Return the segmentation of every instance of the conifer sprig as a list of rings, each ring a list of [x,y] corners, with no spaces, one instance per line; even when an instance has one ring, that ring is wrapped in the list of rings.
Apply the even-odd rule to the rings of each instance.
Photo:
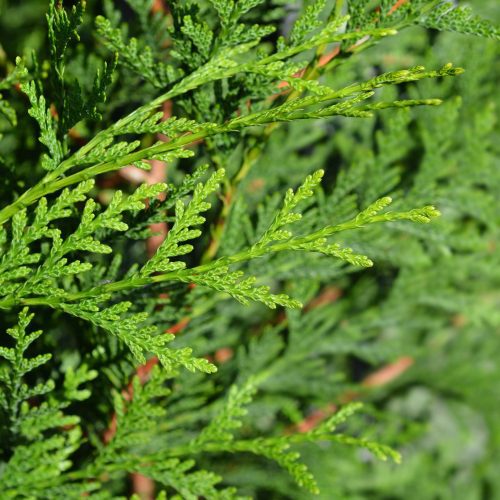
[[[332,416],[317,427],[305,433],[298,433],[287,436],[274,437],[270,438],[242,439],[237,436],[237,430],[242,427],[242,421],[247,414],[246,408],[252,401],[257,391],[257,387],[269,374],[268,370],[264,376],[251,377],[240,387],[233,385],[230,389],[224,406],[215,416],[207,427],[186,446],[175,448],[171,451],[174,456],[182,456],[186,454],[207,452],[214,453],[233,452],[246,452],[261,456],[274,461],[289,473],[298,485],[308,490],[312,493],[319,494],[319,489],[317,483],[305,464],[299,462],[300,454],[290,449],[291,444],[308,442],[329,441],[366,448],[381,460],[386,460],[390,458],[396,462],[400,462],[400,455],[391,448],[369,440],[335,433],[336,427],[362,408],[362,403],[353,403],[345,406]]]
[[[7,334],[14,340],[14,347],[0,347],[0,357],[9,363],[0,370],[0,413],[4,418],[0,422],[0,436],[3,444],[13,446],[14,452],[0,474],[0,487],[5,498],[13,498],[62,494],[75,497],[98,487],[96,483],[85,484],[71,481],[65,473],[72,465],[71,456],[82,444],[82,436],[79,416],[67,415],[62,411],[74,400],[83,401],[91,395],[89,391],[78,386],[96,378],[97,372],[82,365],[75,371],[69,369],[64,380],[65,393],[62,401],[54,395],[55,385],[53,379],[33,385],[26,383],[25,375],[48,363],[52,356],[48,353],[30,357],[25,354],[28,348],[44,334],[41,330],[30,333],[26,331],[34,315],[25,307],[19,314],[17,325],[7,330]]]
[[[287,479],[262,477],[261,470],[271,459],[308,493],[319,493],[318,483],[306,464],[310,443],[323,442],[318,454],[331,447],[345,463],[338,486],[362,496],[365,486],[341,486],[367,471],[359,457],[342,457],[340,444],[367,450],[380,460],[400,461],[399,453],[371,438],[374,421],[357,415],[361,404],[343,404],[346,383],[356,385],[356,398],[381,375],[392,381],[404,372],[420,388],[416,398],[402,387],[395,413],[410,406],[412,415],[431,414],[436,394],[445,390],[464,400],[466,426],[484,437],[484,422],[475,415],[477,404],[461,394],[463,374],[453,370],[453,359],[465,366],[455,343],[466,341],[470,329],[497,327],[492,297],[470,282],[494,280],[495,259],[484,238],[492,238],[494,180],[488,167],[495,108],[476,106],[487,78],[480,62],[468,61],[472,76],[459,88],[449,79],[464,72],[450,63],[439,68],[440,51],[428,56],[430,71],[419,65],[399,70],[421,49],[394,49],[394,59],[363,54],[363,69],[354,65],[357,55],[412,25],[500,39],[498,28],[467,9],[442,0],[299,2],[300,12],[290,12],[283,2],[207,0],[202,2],[126,0],[126,9],[110,0],[101,5],[51,0],[47,6],[47,44],[31,60],[11,57],[13,41],[1,42],[0,119],[0,182],[0,307],[5,333],[0,343],[0,496],[7,498],[105,498],[129,494],[128,474],[141,475],[165,489],[157,498],[240,498],[235,484],[257,496],[295,494]],[[475,107],[458,127],[459,100],[445,100],[457,87]],[[146,183],[127,187],[117,172],[134,165]],[[415,436],[395,437],[392,407],[382,441],[400,443]],[[437,377],[432,358],[445,345],[447,376]],[[360,385],[348,377],[357,365],[371,373]],[[12,33],[2,14],[22,12],[20,6],[1,7],[0,28]],[[429,231],[419,228],[441,214],[430,202],[442,207],[446,217]],[[437,335],[428,360],[424,355],[429,330]],[[390,210],[392,192],[406,206],[419,208]],[[381,409],[395,399],[370,393]],[[427,478],[426,460],[416,463],[416,475]],[[486,337],[482,362],[496,353]],[[492,375],[490,362],[475,366],[476,373]],[[161,162],[168,164],[168,185],[158,173]],[[386,363],[392,372],[372,371],[371,365]],[[442,105],[439,109],[409,112],[406,108]],[[439,418],[449,422],[447,412],[440,397]],[[397,495],[375,485],[374,495]],[[325,174],[321,168],[333,158],[336,165]],[[487,50],[477,59],[493,66]],[[480,484],[494,490],[492,475]],[[411,161],[410,175],[397,166]],[[33,22],[33,40],[42,40]],[[281,204],[279,190],[297,184],[285,192]],[[403,371],[394,356],[407,361]],[[228,455],[237,467],[226,468]],[[363,273],[376,262],[384,265]],[[414,362],[414,374],[404,371]]]
[[[350,248],[341,248],[338,243],[328,243],[328,238],[337,233],[376,223],[403,220],[426,223],[440,214],[432,205],[402,212],[380,212],[393,201],[388,197],[378,200],[352,219],[342,223],[324,227],[304,236],[296,236],[281,227],[300,220],[302,214],[291,211],[301,202],[312,196],[323,175],[323,170],[307,177],[295,194],[291,189],[286,194],[283,207],[262,237],[251,247],[230,256],[220,258],[210,263],[187,269],[184,262],[170,259],[192,252],[193,247],[182,242],[201,236],[201,232],[191,227],[201,224],[205,218],[199,214],[209,209],[210,205],[205,199],[216,190],[224,175],[220,169],[204,184],[200,183],[195,187],[192,199],[187,206],[180,200],[176,203],[176,217],[171,231],[154,256],[136,273],[127,278],[80,292],[70,293],[55,289],[48,279],[88,270],[88,265],[83,267],[78,261],[66,266],[65,254],[78,249],[107,254],[108,248],[90,236],[100,228],[124,231],[129,227],[121,220],[121,213],[126,210],[137,210],[144,207],[141,198],[153,196],[165,189],[165,185],[141,186],[134,194],[123,200],[120,192],[116,193],[107,210],[94,219],[95,202],[91,200],[87,202],[82,221],[78,229],[63,242],[59,240],[59,234],[54,232],[55,242],[48,258],[27,281],[12,292],[13,296],[0,301],[0,307],[6,308],[16,304],[61,306],[73,314],[76,309],[68,303],[87,299],[108,298],[110,294],[155,283],[166,283],[177,280],[188,283],[195,283],[228,293],[241,302],[260,301],[273,308],[277,305],[297,307],[301,304],[283,295],[273,295],[267,286],[254,287],[255,277],[248,277],[240,271],[229,272],[229,266],[248,261],[270,254],[293,250],[318,252],[341,259],[353,265],[367,267],[374,265],[368,257],[355,254]],[[39,299],[26,297],[27,292],[34,290],[41,295]],[[30,272],[28,267],[20,266],[23,279]],[[53,269],[57,262],[60,269],[56,274]],[[42,297],[50,290],[52,298]],[[18,253],[16,245],[9,255]],[[100,319],[95,318],[96,324],[104,325]],[[97,306],[90,302],[91,311]],[[119,329],[111,328],[119,336]],[[123,304],[124,312],[130,305]],[[52,275],[47,275],[47,269],[51,269]],[[8,273],[7,278],[17,278]],[[90,319],[89,313],[85,313],[85,318]],[[16,234],[22,240],[19,229]],[[26,224],[23,218],[22,227]]]
[[[398,83],[416,81],[421,79],[457,75],[463,71],[459,68],[454,68],[450,63],[436,71],[425,71],[422,67],[385,74],[365,82],[349,86],[341,90],[322,95],[317,95],[295,99],[275,108],[232,119],[226,124],[216,125],[209,123],[205,126],[201,124],[196,126],[197,131],[190,134],[184,134],[169,142],[159,144],[133,152],[129,152],[138,145],[134,142],[129,146],[125,143],[110,149],[102,149],[110,145],[109,135],[121,132],[119,127],[115,133],[112,129],[101,136],[96,136],[96,147],[100,147],[94,155],[95,159],[104,152],[104,161],[75,173],[62,177],[63,173],[75,166],[90,153],[90,143],[82,148],[71,158],[60,163],[58,167],[51,167],[52,171],[39,183],[25,193],[16,201],[0,211],[0,224],[6,221],[21,208],[32,204],[42,197],[71,185],[104,173],[110,172],[131,164],[142,164],[143,160],[163,157],[168,160],[189,155],[183,148],[206,137],[224,132],[235,131],[248,127],[278,122],[342,115],[364,117],[371,116],[371,110],[420,105],[433,105],[440,104],[440,100],[411,100],[390,102],[360,107],[356,106],[360,101],[371,97],[370,90],[386,85]],[[313,107],[334,99],[343,99],[354,95],[354,97],[317,111],[304,111],[309,107]],[[140,113],[136,120],[138,126],[144,126],[144,115]],[[126,120],[127,130],[134,130],[134,121]]]

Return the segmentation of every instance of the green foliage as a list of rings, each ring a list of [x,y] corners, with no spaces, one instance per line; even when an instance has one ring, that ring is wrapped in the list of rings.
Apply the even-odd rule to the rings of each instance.
[[[56,93],[56,109],[59,114],[61,136],[77,123],[84,119],[99,120],[101,116],[98,111],[98,105],[104,102],[106,98],[106,89],[110,84],[114,68],[114,64],[109,67],[104,62],[102,72],[98,70],[89,95],[84,97],[78,80],[68,81],[65,75],[66,71],[66,53],[71,42],[80,40],[78,29],[83,21],[85,2],[81,0],[69,11],[64,8],[61,1],[51,0],[49,4],[49,10],[47,17],[49,47],[53,71],[52,75],[52,84]],[[37,106],[42,109],[38,111],[34,101],[35,88],[25,88],[25,92],[29,95],[33,108],[32,116],[39,122],[42,132],[41,141],[45,129],[49,127],[41,118],[43,111],[43,101]],[[61,162],[62,156],[55,157],[49,145],[43,140],[53,155],[52,169]]]
[[[500,40],[500,29],[492,23],[473,14],[472,10],[468,7],[458,7],[449,2],[441,2],[438,6],[427,13],[418,20],[418,23],[426,27],[440,30],[455,31],[461,33],[465,33]]]
[[[325,6],[325,0],[318,0],[306,7],[303,14],[296,20],[290,33],[290,43],[293,45],[297,45],[305,41],[310,34],[322,25],[321,21],[318,19]]]
[[[47,109],[45,99],[43,95],[38,96],[35,83],[33,81],[23,85],[22,88],[29,98],[32,106],[28,113],[38,122],[40,129],[40,134],[39,138],[40,142],[46,146],[51,156],[44,155],[42,158],[42,167],[47,170],[52,170],[56,168],[62,160],[64,155],[63,148],[57,137],[57,127],[55,119],[52,116],[50,109]]]
[[[0,329],[0,489],[2,498],[139,498],[133,478],[145,476],[159,498],[432,498],[496,496],[500,485],[494,466],[499,460],[498,372],[493,361],[498,358],[498,255],[493,251],[498,237],[497,194],[500,190],[497,141],[498,27],[469,8],[437,0],[323,1],[204,0],[199,2],[137,0],[66,3],[50,0],[43,30],[38,2],[0,6]]]
[[[2,396],[0,400],[0,409],[2,413],[2,426],[0,430],[3,442],[13,447],[13,453],[3,469],[0,484],[3,494],[7,498],[13,498],[62,494],[76,496],[95,487],[91,484],[87,486],[80,484],[67,484],[63,474],[72,464],[70,457],[81,444],[82,440],[79,416],[66,415],[61,411],[75,400],[82,401],[90,396],[89,389],[79,389],[80,385],[96,378],[97,372],[81,365],[76,372],[72,370],[67,372],[64,382],[64,398],[60,401],[56,396],[36,405],[30,404],[35,398],[43,397],[53,392],[55,387],[53,380],[31,386],[26,383],[25,376],[48,362],[51,358],[50,353],[26,358],[25,353],[29,346],[44,333],[40,330],[28,334],[26,330],[34,315],[28,313],[28,309],[24,308],[19,315],[18,324],[6,332],[16,342],[12,348],[0,348],[0,354],[9,364],[1,371]],[[65,432],[58,435],[52,431],[65,427]]]
[[[128,43],[124,42],[119,28],[113,28],[110,21],[102,17],[98,17],[96,20],[97,33],[105,40],[107,47],[119,55],[120,64],[125,64],[131,69],[153,85],[158,88],[164,88],[167,83],[175,78],[169,66],[155,62],[150,47],[139,47],[136,38],[131,38]]]

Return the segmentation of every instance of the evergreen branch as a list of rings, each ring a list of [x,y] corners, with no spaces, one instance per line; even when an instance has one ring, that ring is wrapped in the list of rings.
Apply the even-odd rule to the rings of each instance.
[[[81,479],[92,479],[100,476],[103,472],[136,471],[178,491],[186,498],[194,499],[201,495],[224,499],[236,498],[234,488],[219,490],[214,487],[222,480],[218,475],[205,471],[191,471],[195,461],[189,460],[183,462],[171,457],[169,453],[161,452],[156,455],[143,456],[130,453],[131,449],[138,444],[142,444],[153,438],[160,422],[167,412],[158,406],[158,400],[163,401],[172,392],[164,384],[176,374],[168,370],[164,370],[154,367],[150,374],[148,382],[143,385],[137,375],[132,382],[133,400],[126,403],[118,392],[114,394],[114,402],[117,418],[117,430],[110,442],[100,450],[95,460],[86,468],[70,477]]]
[[[295,195],[291,190],[286,194],[284,206],[259,242],[253,246],[233,255],[188,269],[182,264],[170,261],[170,257],[191,251],[191,247],[184,245],[179,248],[178,243],[199,235],[188,227],[201,222],[199,211],[209,208],[203,199],[215,189],[223,174],[219,170],[205,185],[199,184],[194,198],[186,210],[178,203],[178,229],[174,230],[171,239],[167,238],[158,251],[151,265],[146,264],[143,271],[123,280],[98,286],[81,292],[67,293],[49,298],[8,298],[0,301],[0,308],[9,308],[18,303],[26,305],[49,305],[53,307],[63,307],[73,314],[77,311],[70,303],[109,295],[120,291],[143,287],[150,284],[177,281],[200,284],[216,290],[228,293],[241,302],[260,301],[271,307],[282,305],[289,307],[297,307],[301,304],[284,295],[273,295],[267,287],[253,287],[256,278],[250,277],[243,279],[244,275],[240,272],[228,272],[228,266],[284,251],[307,251],[318,252],[341,259],[353,265],[367,267],[373,264],[366,256],[355,254],[350,248],[341,248],[339,244],[328,244],[328,238],[339,232],[356,229],[375,223],[405,220],[421,223],[428,223],[433,218],[440,214],[432,205],[403,212],[380,212],[393,201],[388,197],[378,200],[361,212],[354,218],[340,224],[326,226],[305,236],[295,237],[290,232],[281,230],[282,225],[298,220],[297,215],[290,212],[298,203],[312,194],[312,189],[318,185],[322,175],[321,171],[307,178]],[[116,328],[106,324],[106,328],[118,336],[122,335]],[[139,352],[147,349],[144,345],[134,349],[139,358],[143,359]],[[161,274],[151,276],[150,274],[161,269],[172,269]],[[95,304],[91,302],[88,307],[95,308]],[[134,326],[126,329],[133,332]]]
[[[53,380],[31,386],[27,384],[24,377],[28,373],[47,363],[51,358],[50,353],[26,358],[26,351],[42,334],[41,330],[27,334],[26,330],[34,316],[28,312],[28,308],[24,308],[19,314],[18,323],[15,327],[8,329],[7,334],[15,341],[14,348],[0,347],[0,356],[9,363],[10,369],[0,370],[0,416],[3,412],[7,418],[0,420],[0,435],[3,443],[14,446],[14,453],[4,465],[0,474],[0,487],[5,498],[14,498],[44,495],[58,492],[77,495],[96,488],[98,484],[72,483],[64,473],[72,464],[70,457],[80,446],[82,438],[78,417],[64,414],[61,410],[68,406],[73,399],[81,401],[89,397],[90,391],[79,389],[80,385],[96,377],[97,373],[83,365],[75,372],[70,370],[65,379],[65,401],[60,401],[55,398],[37,405],[33,404],[35,398],[41,398],[52,392],[55,386]],[[54,435],[47,435],[46,432],[66,427],[67,431]]]
[[[199,435],[186,445],[174,448],[170,451],[171,456],[182,456],[187,454],[232,452],[246,452],[265,457],[276,462],[290,474],[298,485],[318,495],[319,489],[315,479],[304,464],[299,462],[300,454],[290,450],[290,445],[299,443],[323,441],[328,440],[352,446],[365,448],[372,452],[378,459],[385,461],[389,457],[399,464],[401,456],[391,448],[369,440],[334,433],[338,425],[343,423],[351,416],[362,408],[362,403],[353,403],[344,407],[317,427],[307,432],[288,436],[272,437],[252,439],[240,439],[235,436],[235,431],[242,426],[242,420],[247,413],[246,407],[253,401],[258,385],[271,374],[268,369],[263,374],[250,378],[240,387],[232,385],[228,393],[226,403]]]
[[[48,148],[50,156],[44,155],[42,158],[42,166],[47,170],[55,170],[61,161],[64,155],[64,148],[58,139],[57,134],[57,126],[55,121],[51,114],[50,110],[46,108],[45,99],[43,95],[37,96],[36,83],[32,81],[21,85],[22,90],[27,94],[32,106],[28,113],[39,123],[41,133],[39,138],[40,142]]]
[[[183,147],[211,135],[224,132],[236,131],[246,127],[278,122],[338,115],[353,116],[372,116],[365,110],[356,108],[356,104],[362,100],[371,96],[370,92],[374,89],[387,85],[438,77],[458,75],[462,72],[461,68],[453,68],[450,63],[439,70],[426,71],[421,67],[384,74],[362,83],[351,85],[343,89],[324,95],[317,95],[293,100],[275,108],[235,118],[222,125],[207,124],[206,126],[200,125],[201,131],[181,136],[167,143],[162,143],[134,152],[124,154],[108,161],[103,162],[62,178],[56,179],[73,163],[66,161],[51,172],[38,184],[24,193],[18,200],[0,211],[0,225],[23,207],[29,206],[41,197],[71,185],[110,171],[117,170],[127,165],[139,163],[144,160],[171,153],[185,155],[185,153],[173,153],[177,150],[181,152]],[[331,100],[348,98],[352,98],[319,111],[313,112],[304,111],[305,107],[315,106]],[[440,104],[435,100],[411,100],[396,102],[393,106],[397,107],[427,104]],[[390,107],[389,103],[380,104],[379,108]],[[139,123],[143,123],[143,118],[139,117]],[[377,109],[376,106],[368,109]]]
[[[227,188],[226,201],[223,206],[218,220],[214,227],[212,241],[202,257],[202,264],[215,258],[224,229],[225,224],[231,211],[232,201],[236,199],[237,186],[246,177],[252,166],[262,153],[271,134],[280,123],[274,122],[265,127],[257,144],[246,152],[239,170]],[[326,71],[331,69],[336,62],[334,59],[341,54],[345,57],[369,48],[378,42],[378,37],[364,37],[361,44],[357,41],[343,53],[340,46],[336,47],[331,53],[323,55],[328,44],[318,45],[314,58],[305,69],[294,76],[303,82],[317,79]],[[324,2],[319,1],[309,6],[304,14],[303,18],[298,18],[296,22],[297,30],[301,32],[312,31],[317,27],[315,18],[322,9]],[[336,0],[334,8],[328,18],[328,22],[341,18],[344,0]],[[302,88],[294,86],[291,79],[287,78],[286,81],[290,86],[292,90],[286,98],[287,102],[300,96]],[[410,25],[410,18],[396,25],[396,29],[402,29]],[[396,2],[389,11],[389,15],[395,12],[405,2]],[[361,110],[356,116],[370,116],[369,112],[365,114]],[[432,7],[428,6],[423,9],[424,13],[430,11]],[[424,104],[438,104],[436,99]]]
[[[470,7],[460,7],[451,2],[446,1],[441,3],[435,8],[424,13],[416,21],[418,25],[443,31],[451,31],[479,36],[496,40],[500,40],[500,27],[495,25],[491,22],[474,15]]]
[[[487,335],[498,325],[493,290],[497,260],[493,257],[495,176],[491,172],[495,126],[494,105],[483,100],[494,91],[494,49],[488,41],[457,47],[456,38],[416,29],[413,43],[391,44],[391,58],[379,52],[320,81],[321,75],[411,25],[499,38],[497,27],[444,0],[302,1],[294,6],[260,0],[185,2],[181,0],[125,0],[125,11],[108,0],[84,12],[84,0],[71,7],[54,0],[48,3],[48,39],[44,46],[32,4],[2,8],[2,46],[0,64],[7,77],[0,81],[0,164],[4,203],[0,210],[0,306],[6,331],[0,347],[0,496],[7,498],[68,498],[152,495],[188,498],[238,498],[238,489],[252,496],[297,496],[286,474],[268,474],[268,458],[311,494],[324,482],[324,495],[398,495],[396,480],[374,483],[365,472],[380,477],[377,461],[341,450],[335,443],[367,450],[380,460],[400,461],[399,453],[369,437],[379,434],[384,442],[403,444],[414,466],[404,479],[416,492],[421,477],[468,476],[471,491],[484,484],[495,493],[490,467],[467,468],[496,458],[488,447],[464,465],[452,460],[422,460],[422,449],[439,458],[469,439],[422,439],[411,425],[401,425],[400,417],[443,423],[453,430],[466,417],[469,436],[496,435],[488,407],[464,381],[495,401],[490,360],[498,351]],[[461,68],[387,70],[418,58],[432,63],[441,54],[464,59],[470,70],[460,85],[441,78],[461,74]],[[175,162],[167,169],[170,182],[118,190],[121,175],[95,177],[122,169],[154,184],[158,164]],[[360,407],[336,403],[359,398],[366,391],[385,420],[378,428],[371,418],[350,418]],[[41,53],[11,69],[10,50],[19,40],[27,53],[34,40]],[[308,127],[307,120],[374,116],[378,120],[335,120],[322,126]],[[401,206],[421,208],[390,210],[388,193],[405,193]],[[387,383],[406,371],[395,405]],[[430,229],[403,222],[428,223],[440,214],[430,203],[443,207],[446,217]],[[318,470],[318,484],[296,452],[299,448]],[[118,54],[120,66],[105,64],[100,47]],[[410,113],[402,108],[441,104],[445,104],[429,113]],[[282,183],[296,184],[303,170],[304,183],[278,196]],[[427,480],[426,492],[439,498],[442,488]],[[97,26],[97,46],[89,40],[88,20]],[[343,471],[331,481],[331,456]],[[464,359],[473,351],[474,370],[464,371]],[[353,379],[360,361],[370,376]],[[322,166],[334,159],[334,168],[323,178]],[[146,240],[161,225],[162,233],[153,244]],[[404,389],[418,381],[418,397]],[[281,124],[292,122],[285,133],[273,134]],[[445,99],[458,89],[464,101]],[[238,189],[251,171],[244,197]],[[109,96],[111,102],[101,117],[98,111]],[[353,275],[376,262],[383,266]],[[30,307],[41,306],[33,323]],[[207,234],[207,221],[215,221],[212,235]],[[217,167],[206,175],[206,161]],[[150,493],[138,487],[143,477]],[[15,33],[31,33],[24,42]],[[384,385],[383,394],[368,389]],[[168,99],[169,112],[159,111]],[[219,195],[223,207],[212,206]]]

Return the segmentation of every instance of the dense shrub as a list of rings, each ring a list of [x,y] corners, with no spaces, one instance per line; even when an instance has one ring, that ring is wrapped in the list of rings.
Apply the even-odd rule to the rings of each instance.
[[[499,257],[495,249],[498,232],[500,180],[497,111],[500,74],[496,1],[476,2],[477,12],[448,2],[430,0],[328,1],[247,0],[55,2],[0,2],[0,498],[230,498],[323,498],[486,499],[499,497],[500,419]]]

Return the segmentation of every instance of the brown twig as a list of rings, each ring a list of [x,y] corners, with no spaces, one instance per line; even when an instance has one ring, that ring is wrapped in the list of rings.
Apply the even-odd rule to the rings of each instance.
[[[409,356],[402,356],[395,361],[380,368],[369,375],[360,383],[361,387],[368,390],[379,388],[390,383],[395,380],[407,371],[414,363],[414,359]],[[338,405],[331,403],[324,407],[313,411],[303,420],[299,423],[291,427],[286,431],[289,433],[297,432],[303,433],[311,430],[338,410]],[[339,403],[344,404],[362,397],[363,391],[347,391],[339,397]]]
[[[389,15],[390,14],[394,13],[397,9],[409,1],[407,0],[398,0],[391,8],[389,11]]]

